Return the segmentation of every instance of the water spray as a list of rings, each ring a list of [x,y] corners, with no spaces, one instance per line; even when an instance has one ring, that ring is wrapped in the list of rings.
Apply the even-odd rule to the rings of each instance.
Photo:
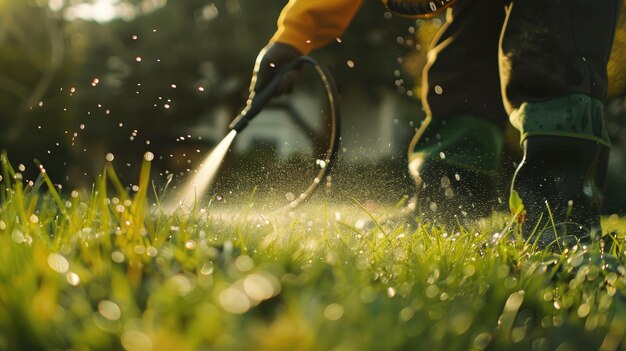
[[[339,142],[340,113],[337,105],[338,95],[335,83],[327,68],[321,65],[311,57],[302,56],[290,64],[280,68],[276,75],[263,90],[253,96],[247,103],[245,108],[232,122],[229,126],[230,131],[208,156],[204,159],[195,175],[184,184],[178,198],[166,202],[165,208],[171,210],[184,206],[191,209],[204,194],[212,183],[224,158],[236,136],[246,128],[251,120],[258,115],[267,104],[275,95],[276,90],[281,81],[288,72],[299,68],[304,64],[309,64],[314,68],[323,84],[325,89],[330,108],[329,144],[323,159],[320,163],[320,170],[309,187],[286,206],[286,208],[294,208],[308,199],[327,176],[336,159]]]

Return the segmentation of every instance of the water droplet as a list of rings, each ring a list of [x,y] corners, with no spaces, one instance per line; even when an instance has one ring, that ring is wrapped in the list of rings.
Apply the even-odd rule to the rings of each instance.
[[[121,263],[124,262],[125,258],[124,254],[122,252],[118,251],[114,251],[111,255],[111,259],[115,262],[117,263]]]
[[[443,92],[443,88],[441,86],[437,85],[434,89],[436,94],[439,95],[441,95]]]
[[[242,291],[238,289],[230,287],[225,289],[220,292],[219,299],[220,304],[225,311],[235,314],[242,314],[248,311],[251,306],[250,301],[247,295]]]
[[[80,282],[80,278],[76,273],[72,272],[68,272],[66,276],[66,280],[69,285],[73,286],[77,286]]]
[[[17,243],[20,244],[24,243],[25,239],[24,234],[20,231],[16,229],[12,232],[11,236],[12,240]]]
[[[141,62],[142,60],[142,58],[138,56],[138,57],[135,58],[136,63],[137,62]]]
[[[491,342],[492,338],[492,337],[489,333],[485,332],[478,335],[474,338],[473,344],[475,348],[479,350],[483,350],[487,348]]]
[[[154,159],[154,155],[153,153],[148,151],[144,155],[144,160],[149,161],[155,160]]]
[[[324,310],[324,317],[329,320],[334,321],[339,319],[343,316],[344,312],[344,310],[343,306],[337,303],[332,303],[327,306]]]
[[[59,273],[65,273],[68,271],[69,267],[69,263],[65,257],[59,254],[55,253],[51,253],[48,257],[48,265],[55,271]]]
[[[158,249],[156,247],[152,246],[151,246],[146,250],[146,254],[150,257],[156,257],[158,253]]]
[[[202,275],[209,275],[213,273],[214,269],[213,263],[210,261],[205,263],[202,265],[200,272]]]
[[[185,242],[185,248],[188,250],[192,250],[196,248],[196,244],[194,240],[189,240]]]
[[[107,153],[105,157],[106,160],[110,162],[114,160],[115,157],[114,156],[112,153]]]
[[[243,255],[238,257],[235,261],[235,265],[237,269],[243,272],[245,272],[249,271],[254,267],[254,263],[252,259],[248,256]]]
[[[449,187],[451,183],[449,178],[447,176],[443,176],[441,179],[441,187],[445,188]]]
[[[276,295],[280,289],[280,283],[274,276],[264,273],[255,273],[246,277],[243,282],[244,291],[248,296],[251,299],[255,301],[261,301],[266,300]]]
[[[129,330],[123,333],[120,340],[125,350],[132,351],[149,351],[153,349],[152,341],[149,336],[144,333],[140,331],[134,330]]]
[[[121,310],[118,305],[114,302],[109,300],[101,300],[98,305],[98,310],[101,315],[105,318],[112,321],[118,320],[121,316]]]
[[[433,212],[436,212],[437,210],[437,204],[435,202],[431,202],[429,205],[429,209]]]
[[[354,68],[355,66],[355,65],[354,61],[350,60],[346,60],[348,61],[346,63],[349,68]]]

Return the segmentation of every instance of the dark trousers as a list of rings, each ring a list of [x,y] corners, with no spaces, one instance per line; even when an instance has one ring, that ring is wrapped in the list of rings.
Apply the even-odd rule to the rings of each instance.
[[[445,23],[430,48],[423,84],[423,101],[427,114],[435,120],[446,120],[460,115],[471,116],[489,122],[502,131],[510,118],[523,135],[527,132],[548,135],[562,135],[586,138],[608,142],[604,130],[601,104],[607,93],[607,66],[621,0],[459,0],[455,6],[448,10]],[[432,145],[423,139],[417,146],[416,151]],[[495,137],[492,145],[502,141]]]

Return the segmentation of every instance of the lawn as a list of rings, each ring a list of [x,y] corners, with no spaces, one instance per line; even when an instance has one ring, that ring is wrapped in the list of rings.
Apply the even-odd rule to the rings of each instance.
[[[259,213],[253,193],[247,206],[233,209],[218,201],[186,211],[164,213],[149,179],[150,162],[145,162],[136,188],[127,189],[119,182],[112,167],[107,167],[92,189],[59,191],[43,170],[38,181],[25,182],[5,162],[0,203],[0,350],[473,350],[612,350],[626,348],[623,341],[626,330],[626,282],[623,252],[616,252],[626,234],[626,219],[613,216],[604,219],[605,230],[618,237],[613,252],[605,253],[600,244],[574,248],[560,255],[539,250],[522,240],[512,215],[503,214],[458,228],[441,228],[419,220],[386,220],[397,208],[372,209],[357,202],[349,204],[312,203],[289,212]]]

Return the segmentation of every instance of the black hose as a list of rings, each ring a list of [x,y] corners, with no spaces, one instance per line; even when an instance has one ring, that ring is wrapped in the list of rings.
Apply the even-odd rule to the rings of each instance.
[[[285,209],[292,209],[309,199],[318,187],[328,175],[335,163],[337,158],[340,140],[340,112],[338,104],[338,94],[335,82],[328,69],[309,56],[302,56],[292,63],[281,68],[276,75],[261,92],[257,93],[248,103],[246,107],[233,121],[229,126],[230,129],[240,132],[247,126],[251,119],[255,117],[275,95],[275,91],[286,73],[292,70],[297,69],[304,64],[309,64],[315,69],[324,86],[329,104],[330,110],[330,135],[328,148],[324,156],[323,163],[320,170],[308,188],[286,206]]]

